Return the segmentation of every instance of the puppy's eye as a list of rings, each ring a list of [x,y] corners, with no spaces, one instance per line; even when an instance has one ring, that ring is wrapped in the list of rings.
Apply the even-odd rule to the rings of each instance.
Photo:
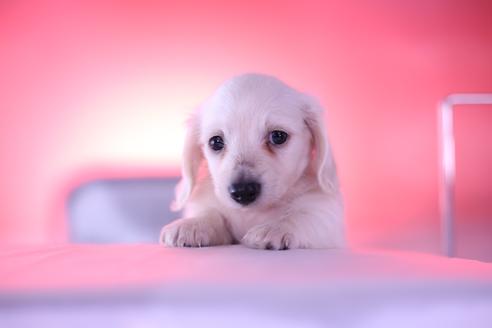
[[[269,136],[269,142],[276,145],[280,145],[284,143],[285,143],[288,138],[288,134],[286,132],[278,130],[275,130],[271,132]]]
[[[224,147],[224,142],[222,137],[218,136],[214,136],[209,139],[209,145],[211,149],[215,151],[219,151],[223,149]]]

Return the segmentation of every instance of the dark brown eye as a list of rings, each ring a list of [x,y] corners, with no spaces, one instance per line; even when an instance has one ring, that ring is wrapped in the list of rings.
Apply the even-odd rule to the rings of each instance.
[[[286,142],[288,138],[288,134],[286,132],[278,130],[275,130],[271,132],[269,136],[269,142],[275,145],[280,145]]]
[[[224,147],[224,142],[222,137],[218,136],[214,136],[209,139],[209,145],[211,149],[215,151],[219,151],[223,149]]]

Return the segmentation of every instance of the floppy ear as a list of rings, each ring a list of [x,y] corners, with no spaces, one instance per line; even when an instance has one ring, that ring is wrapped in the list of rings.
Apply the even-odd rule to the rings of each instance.
[[[203,157],[199,142],[199,119],[198,114],[194,114],[188,121],[182,160],[182,177],[176,188],[175,199],[171,206],[172,211],[178,211],[182,209],[191,195],[197,180],[199,170]]]
[[[318,183],[321,189],[326,193],[330,193],[335,192],[338,188],[338,180],[336,172],[336,167],[333,156],[331,147],[329,142],[323,113],[325,112],[318,101],[308,96],[307,97],[303,109],[305,116],[305,122],[311,132],[313,145],[313,163],[314,170],[317,176]]]

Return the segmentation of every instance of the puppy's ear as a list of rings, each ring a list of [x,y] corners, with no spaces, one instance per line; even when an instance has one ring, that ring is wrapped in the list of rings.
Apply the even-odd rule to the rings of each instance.
[[[305,104],[303,108],[305,116],[305,122],[311,132],[313,147],[313,167],[317,177],[318,184],[323,191],[327,193],[334,193],[338,188],[338,180],[336,172],[336,167],[333,156],[331,147],[329,142],[323,113],[325,112],[318,101],[312,97],[306,96]]]
[[[199,170],[203,157],[199,142],[199,117],[196,112],[188,121],[182,160],[182,177],[176,188],[176,195],[175,200],[170,207],[174,211],[178,211],[182,209],[192,193],[198,177]]]

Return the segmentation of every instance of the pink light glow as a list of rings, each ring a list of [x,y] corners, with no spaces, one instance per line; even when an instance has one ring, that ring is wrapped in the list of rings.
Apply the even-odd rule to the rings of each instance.
[[[331,251],[315,250],[307,253],[303,250],[293,250],[289,252],[263,252],[238,246],[228,247],[208,247],[195,249],[181,248],[164,248],[158,245],[63,245],[23,247],[0,250],[0,257],[5,265],[0,270],[0,291],[21,291],[100,288],[138,286],[175,285],[190,286],[213,284],[217,285],[255,288],[259,285],[272,286],[328,286],[335,287],[339,284],[384,283],[388,285],[395,281],[400,284],[416,282],[435,284],[448,282],[457,284],[464,281],[489,282],[492,278],[491,264],[462,259],[455,260],[428,254],[361,249],[356,251],[338,250]],[[35,265],[36,270],[25,270]],[[293,266],[296,261],[303,265]]]
[[[182,146],[183,124],[187,114],[204,100],[221,81],[237,73],[253,71],[273,74],[301,89],[318,96],[327,109],[327,117],[346,199],[349,237],[354,245],[386,246],[435,251],[439,244],[438,233],[436,105],[447,95],[454,92],[492,92],[492,3],[484,1],[448,1],[432,0],[423,2],[362,1],[356,3],[333,1],[204,2],[198,1],[38,1],[34,2],[8,1],[0,4],[0,179],[0,240],[10,242],[47,242],[64,238],[53,224],[70,182],[91,167],[140,168],[137,174],[144,175],[158,167],[171,167],[176,171]],[[487,140],[486,131],[478,139]]]

